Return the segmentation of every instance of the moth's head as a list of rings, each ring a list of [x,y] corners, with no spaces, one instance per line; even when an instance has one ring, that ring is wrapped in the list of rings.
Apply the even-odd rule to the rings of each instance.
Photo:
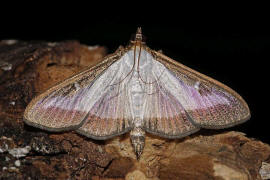
[[[146,40],[145,36],[142,35],[142,31],[141,27],[138,27],[135,35],[134,36],[133,34],[131,39],[133,40],[130,40],[130,43],[133,45],[140,45],[145,44],[145,40]]]

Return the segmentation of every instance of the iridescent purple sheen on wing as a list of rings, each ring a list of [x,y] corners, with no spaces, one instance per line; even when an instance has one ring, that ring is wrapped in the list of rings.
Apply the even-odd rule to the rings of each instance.
[[[49,128],[58,129],[63,129],[78,125],[82,120],[87,113],[86,107],[80,107],[82,106],[81,102],[87,92],[87,88],[83,88],[74,93],[67,96],[64,96],[56,92],[55,92],[48,96],[43,99],[40,99],[32,108],[29,113],[30,118],[34,119],[40,126],[45,128],[43,129]]]
[[[179,85],[180,83],[183,91],[184,89],[188,102],[194,102],[189,104],[193,107],[190,109],[186,109],[191,118],[197,125],[201,127],[212,128],[216,128],[229,125],[241,120],[241,114],[246,114],[246,110],[240,102],[233,95],[228,93],[224,90],[222,88],[207,84],[201,82],[199,87],[197,88],[191,85],[184,83],[179,80]]]

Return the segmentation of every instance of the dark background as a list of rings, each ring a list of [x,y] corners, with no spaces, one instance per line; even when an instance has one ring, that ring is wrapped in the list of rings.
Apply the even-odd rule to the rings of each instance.
[[[251,117],[250,121],[236,127],[231,128],[228,130],[237,130],[245,132],[247,136],[257,138],[265,142],[270,143],[269,129],[269,88],[269,70],[268,66],[269,56],[269,16],[267,10],[261,9],[263,5],[258,8],[252,6],[248,8],[243,6],[233,9],[221,6],[217,8],[210,8],[211,11],[201,8],[201,11],[182,11],[186,9],[180,6],[174,9],[157,9],[153,6],[152,11],[144,10],[148,8],[139,8],[135,1],[132,9],[128,9],[123,12],[120,9],[108,11],[99,7],[93,6],[82,10],[75,7],[64,11],[52,10],[53,5],[44,10],[34,8],[22,9],[13,17],[9,16],[11,12],[2,14],[0,20],[0,39],[39,40],[53,41],[72,40],[78,40],[82,43],[90,45],[99,45],[108,47],[109,54],[117,49],[119,45],[127,45],[132,34],[134,34],[138,26],[142,27],[143,33],[147,39],[146,41],[149,47],[156,50],[162,49],[164,54],[202,73],[212,77],[229,86],[241,95],[247,102],[251,111]]]

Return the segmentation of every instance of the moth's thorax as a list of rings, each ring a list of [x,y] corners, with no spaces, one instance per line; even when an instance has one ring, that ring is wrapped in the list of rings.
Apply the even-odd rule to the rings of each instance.
[[[137,66],[139,61],[140,66],[146,63],[150,63],[151,61],[152,56],[151,56],[149,52],[147,52],[145,48],[142,46],[140,50],[140,48],[136,46],[137,47],[136,49],[134,45],[132,48],[131,47],[129,51],[127,51],[127,53],[123,56],[129,57],[125,59],[128,60],[131,65],[133,65],[135,60],[135,65]]]
[[[158,91],[157,86],[157,82],[156,78],[159,78],[164,70],[165,67],[162,65],[158,65],[156,70],[153,70],[153,64],[160,64],[153,60],[153,56],[143,48],[141,50],[137,48],[138,49],[131,49],[125,54],[123,58],[123,62],[128,70],[125,71],[124,74],[128,74],[130,71],[130,77],[125,79],[127,86],[126,90],[128,91],[130,106],[133,122],[137,118],[142,120],[145,115],[145,107],[147,103],[146,100],[148,96],[157,92]]]
[[[137,71],[134,71],[133,74],[132,78],[130,79],[129,86],[130,101],[132,105],[131,107],[133,114],[133,120],[136,121],[141,120],[142,122],[143,114],[143,107],[145,103],[145,99],[144,97],[145,95],[142,83],[139,78],[139,75]],[[137,122],[138,126],[139,125],[138,123],[140,122]]]

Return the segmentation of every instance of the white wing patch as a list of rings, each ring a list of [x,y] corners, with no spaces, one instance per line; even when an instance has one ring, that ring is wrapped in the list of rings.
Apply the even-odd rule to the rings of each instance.
[[[134,50],[129,50],[122,58],[107,69],[97,80],[90,89],[91,94],[87,96],[91,97],[92,95],[88,118],[85,123],[78,131],[83,134],[93,138],[99,135],[115,134],[116,135],[123,132],[127,129],[131,129],[134,125],[143,127],[148,132],[171,138],[186,135],[198,130],[188,119],[188,117],[181,103],[173,96],[180,95],[173,91],[177,86],[174,82],[176,77],[172,77],[168,69],[163,65],[154,59],[152,55],[144,50],[141,51],[138,69],[138,56],[139,52],[137,50],[135,61],[134,60]],[[181,101],[186,101],[183,96]],[[101,125],[102,128],[96,127]]]

